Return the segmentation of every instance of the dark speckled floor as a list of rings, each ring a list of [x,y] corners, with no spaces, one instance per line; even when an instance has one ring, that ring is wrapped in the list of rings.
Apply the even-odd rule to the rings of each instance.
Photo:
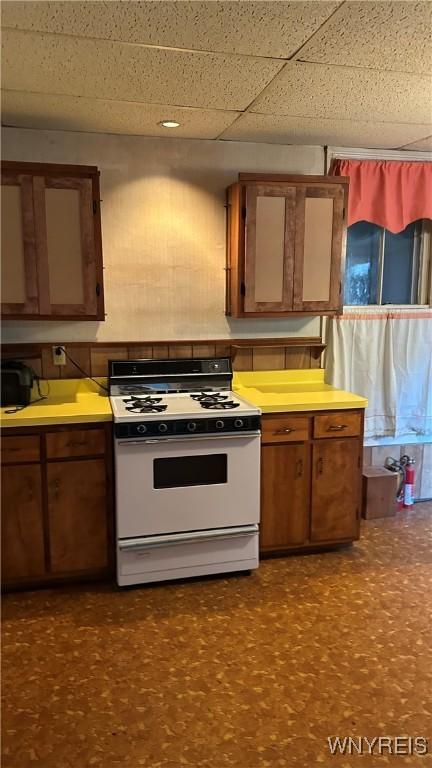
[[[364,524],[362,540],[352,548],[328,554],[265,561],[253,575],[200,581],[120,592],[104,587],[61,589],[6,596],[3,609],[3,768],[77,768],[122,766],[156,768],[236,768],[338,766],[342,768],[381,766],[428,766],[432,760],[432,504],[422,504],[410,514]],[[428,736],[430,754],[426,757],[329,755],[328,736]]]

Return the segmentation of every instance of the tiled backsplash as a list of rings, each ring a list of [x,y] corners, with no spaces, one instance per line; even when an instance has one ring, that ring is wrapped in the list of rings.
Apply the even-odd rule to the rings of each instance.
[[[163,342],[123,344],[87,343],[64,343],[66,351],[86,373],[92,376],[106,376],[108,359],[164,358],[179,358],[225,356],[231,356],[234,370],[268,370],[308,368],[320,367],[321,353],[324,347],[319,338],[282,338],[274,340],[218,340],[207,342]],[[20,360],[31,366],[38,375],[44,378],[77,378],[82,376],[78,369],[68,360],[65,366],[54,365],[52,359],[52,348],[56,344],[7,344],[2,346],[2,356]]]

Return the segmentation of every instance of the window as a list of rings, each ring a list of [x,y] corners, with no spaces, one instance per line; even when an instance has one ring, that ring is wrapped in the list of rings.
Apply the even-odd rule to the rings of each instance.
[[[428,302],[429,266],[429,237],[428,228],[429,222],[421,220],[408,225],[402,232],[395,234],[375,224],[363,220],[348,227],[345,281],[344,290],[344,305],[420,304]]]

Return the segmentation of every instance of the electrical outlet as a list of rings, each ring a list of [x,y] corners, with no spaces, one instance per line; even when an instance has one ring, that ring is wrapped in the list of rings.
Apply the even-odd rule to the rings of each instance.
[[[59,346],[53,346],[52,349],[52,354],[53,364],[56,365],[62,366],[66,365],[66,358],[65,353],[61,347]]]

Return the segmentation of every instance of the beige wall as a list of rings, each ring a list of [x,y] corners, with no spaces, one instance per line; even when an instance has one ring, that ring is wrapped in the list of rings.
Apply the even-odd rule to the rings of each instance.
[[[247,336],[319,335],[319,320],[315,318],[284,320],[231,320],[224,315],[225,255],[225,188],[235,180],[239,171],[321,174],[324,168],[324,148],[197,140],[167,139],[84,133],[4,128],[2,132],[2,158],[12,160],[97,165],[101,172],[102,218],[106,308],[106,322],[4,322],[3,327],[3,342],[73,340],[117,341],[221,338]]]

